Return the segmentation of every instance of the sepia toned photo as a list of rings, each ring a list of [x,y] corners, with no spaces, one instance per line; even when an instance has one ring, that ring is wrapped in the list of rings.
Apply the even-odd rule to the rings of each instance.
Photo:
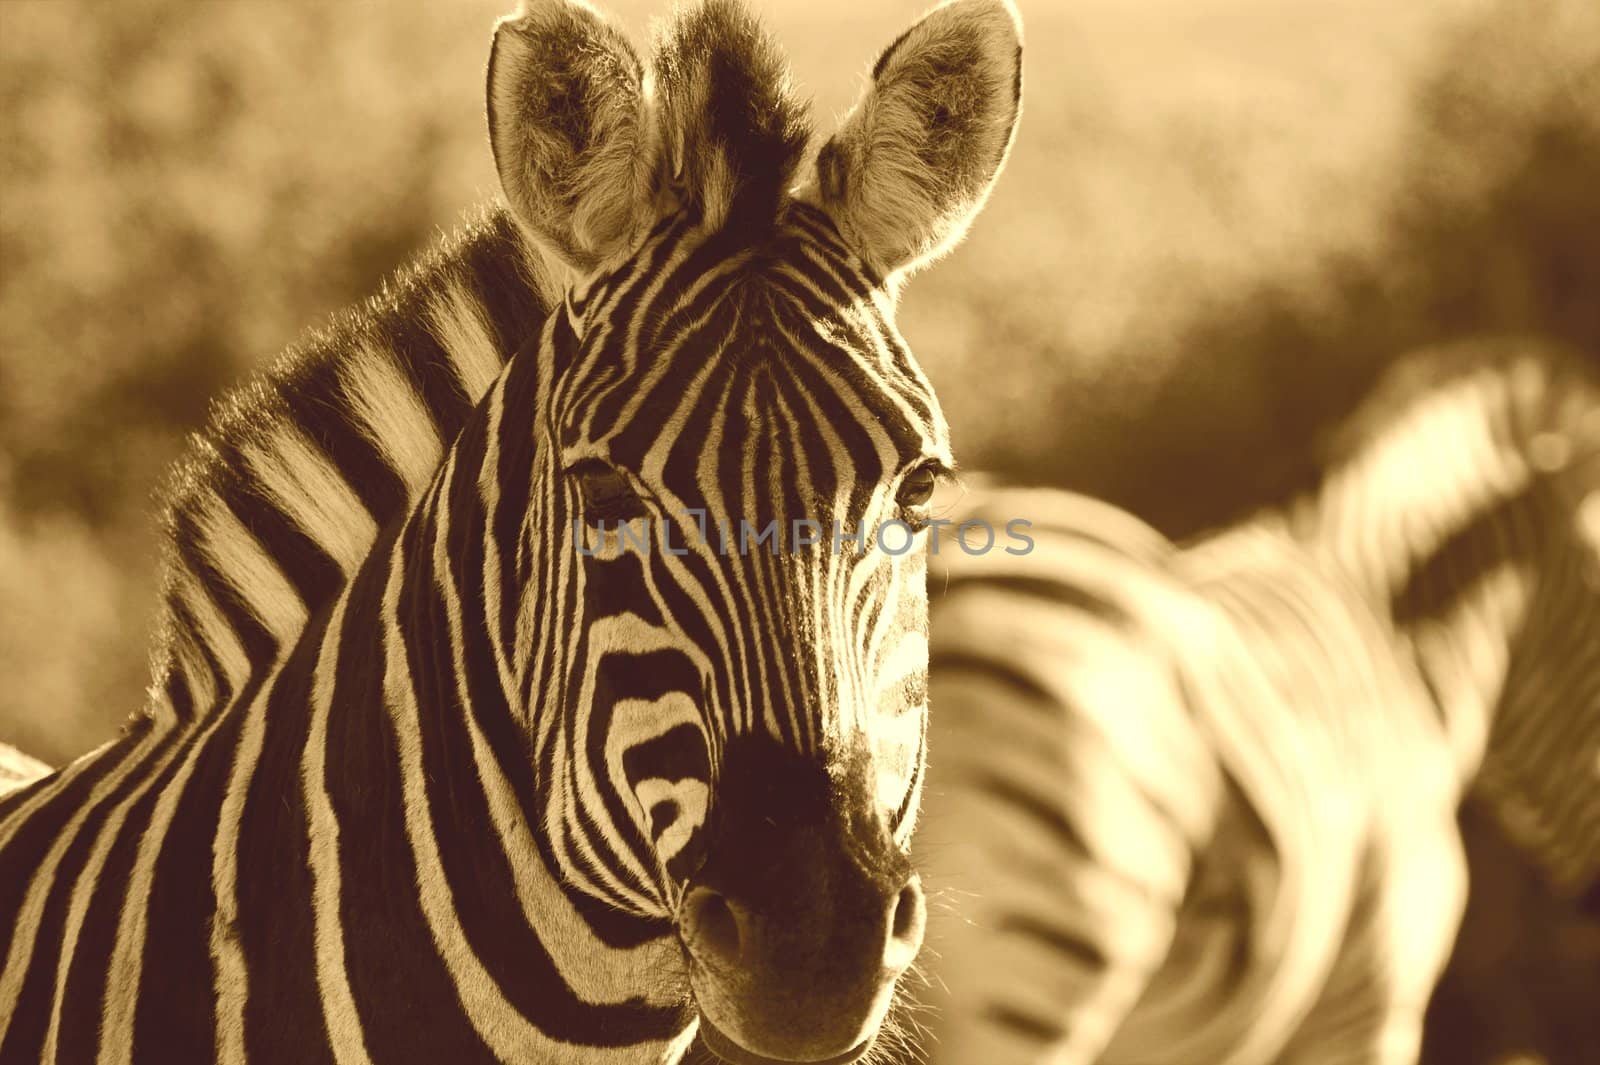
[[[384,0],[0,0],[0,1065],[1585,1065],[1600,1059],[1600,11],[1591,0]]]

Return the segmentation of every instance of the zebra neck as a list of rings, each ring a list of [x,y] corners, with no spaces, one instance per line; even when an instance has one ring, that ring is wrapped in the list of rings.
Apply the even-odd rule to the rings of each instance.
[[[388,282],[381,293],[290,351],[254,380],[228,394],[169,477],[162,600],[153,655],[154,681],[140,716],[162,724],[200,721],[231,702],[291,653],[310,622],[331,607],[385,534],[400,523],[426,489],[451,443],[503,369],[508,355],[542,328],[556,292],[550,272],[504,211],[492,211]]]
[[[1538,587],[1544,490],[1539,477],[1505,431],[1508,390],[1499,376],[1479,376],[1425,394],[1389,416],[1366,442],[1327,474],[1320,489],[1291,507],[1291,525],[1315,555],[1352,584],[1375,616],[1393,628],[1433,692],[1463,779],[1476,771],[1488,740],[1492,717]]]
[[[1600,878],[1600,771],[1600,632],[1596,631],[1600,562],[1584,515],[1600,494],[1600,401],[1591,372],[1556,353],[1493,348],[1442,384],[1431,382],[1399,406],[1378,407],[1367,425],[1363,444],[1329,472],[1322,487],[1290,508],[1291,527],[1329,564],[1354,582],[1376,617],[1389,622],[1431,689],[1455,755],[1460,778],[1491,798],[1490,807],[1561,892],[1580,893]]]
[[[549,490],[548,455],[534,444],[529,412],[540,409],[549,352],[527,350],[515,357],[463,430],[412,513],[381,545],[333,610],[317,658],[302,760],[314,883],[339,883],[339,903],[318,896],[318,933],[341,924],[345,967],[382,968],[395,945],[427,950],[482,1031],[525,1032],[528,1047],[547,1037],[582,1045],[607,1037],[642,1043],[673,1038],[683,1028],[682,987],[664,985],[640,1001],[638,972],[674,972],[680,963],[670,927],[613,913],[575,889],[550,853],[546,833],[548,796],[524,695],[535,671],[521,657],[538,659],[562,634],[549,625],[521,631],[529,651],[514,651],[518,604],[545,596],[537,568],[516,562],[526,513],[549,513],[537,494]],[[531,1060],[563,1060],[553,1048],[527,1054]],[[387,963],[409,972],[416,965],[393,957]],[[350,913],[367,915],[360,927],[344,920]],[[413,893],[395,891],[395,883],[417,885]]]
[[[1532,559],[1516,556],[1478,561],[1469,572],[1454,576],[1441,557],[1422,563],[1390,602],[1396,632],[1412,654],[1440,712],[1462,780],[1477,774],[1491,741],[1501,696],[1505,691],[1516,648],[1520,645],[1539,591],[1538,572]]]

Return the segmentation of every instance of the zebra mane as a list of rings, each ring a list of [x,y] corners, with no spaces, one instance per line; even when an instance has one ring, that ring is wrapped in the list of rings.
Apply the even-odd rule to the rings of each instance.
[[[1316,456],[1322,469],[1336,468],[1367,449],[1411,411],[1434,396],[1468,385],[1469,380],[1482,382],[1497,378],[1509,382],[1512,375],[1520,375],[1518,406],[1533,412],[1557,390],[1593,389],[1600,378],[1600,362],[1566,346],[1547,339],[1512,337],[1488,337],[1420,349],[1403,355],[1387,368],[1352,413],[1339,421],[1316,442]]]
[[[1370,527],[1403,536],[1407,552],[1379,552],[1385,571],[1371,593],[1401,595],[1408,580],[1452,540],[1526,494],[1538,478],[1565,468],[1567,457],[1551,460],[1552,453],[1581,458],[1597,446],[1580,423],[1585,410],[1595,411],[1600,388],[1595,366],[1578,353],[1543,340],[1491,338],[1426,349],[1403,357],[1383,375],[1365,400],[1316,446],[1320,482],[1288,507],[1291,522],[1300,533],[1315,539],[1348,539],[1356,515]]]
[[[663,132],[665,181],[698,209],[707,228],[765,232],[777,218],[779,205],[803,158],[811,137],[807,106],[794,96],[784,55],[763,30],[757,18],[736,0],[710,0],[682,12],[658,33],[653,59]]]
[[[377,294],[308,336],[248,382],[224,395],[169,474],[164,493],[162,588],[152,651],[152,686],[137,720],[201,712],[262,665],[264,646],[288,647],[308,618],[340,593],[385,526],[408,511],[472,409],[508,359],[535,331],[558,296],[545,261],[529,249],[508,212],[484,208],[460,230],[389,279]]]

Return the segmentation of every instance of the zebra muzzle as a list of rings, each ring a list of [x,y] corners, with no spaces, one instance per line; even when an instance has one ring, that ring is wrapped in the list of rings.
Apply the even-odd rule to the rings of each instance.
[[[891,1003],[896,984],[921,947],[926,918],[921,881],[882,823],[867,774],[831,773],[818,759],[759,740],[730,745],[717,789],[718,814],[706,860],[684,894],[677,918],[706,1045],[731,1065],[852,1062],[866,1054]]]

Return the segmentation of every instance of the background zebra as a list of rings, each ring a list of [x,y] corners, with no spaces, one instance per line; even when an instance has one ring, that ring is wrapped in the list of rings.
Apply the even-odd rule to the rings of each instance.
[[[718,550],[685,515],[853,529],[895,517],[917,527],[950,451],[938,402],[891,323],[900,279],[956,242],[1005,160],[1020,106],[1020,26],[1005,0],[961,0],[930,13],[880,55],[859,106],[801,174],[810,135],[776,52],[740,6],[707,0],[667,28],[649,66],[588,6],[544,0],[499,24],[488,73],[488,125],[509,211],[498,211],[223,406],[176,482],[157,674],[145,709],[117,740],[0,803],[0,1061],[11,1062],[652,1062],[677,1060],[695,1030],[731,1060],[853,1060],[865,1053],[923,933],[923,899],[905,852],[919,798],[926,699],[926,593],[922,551]],[[654,541],[645,552],[615,549],[599,527],[622,522]]]
[[[948,896],[929,920],[930,1052],[940,1064],[1414,1061],[1423,1012],[1455,933],[1465,887],[1455,816],[1464,789],[1477,779],[1558,887],[1573,895],[1600,877],[1600,386],[1590,366],[1538,345],[1488,342],[1406,359],[1353,419],[1317,487],[1290,503],[1180,549],[1126,513],[1069,493],[983,489],[958,502],[950,520],[1032,518],[1035,551],[969,556],[949,542],[933,561],[930,774],[918,846],[931,890]]]
[[[0,795],[16,789],[33,782],[50,773],[51,767],[10,745],[0,743]]]

